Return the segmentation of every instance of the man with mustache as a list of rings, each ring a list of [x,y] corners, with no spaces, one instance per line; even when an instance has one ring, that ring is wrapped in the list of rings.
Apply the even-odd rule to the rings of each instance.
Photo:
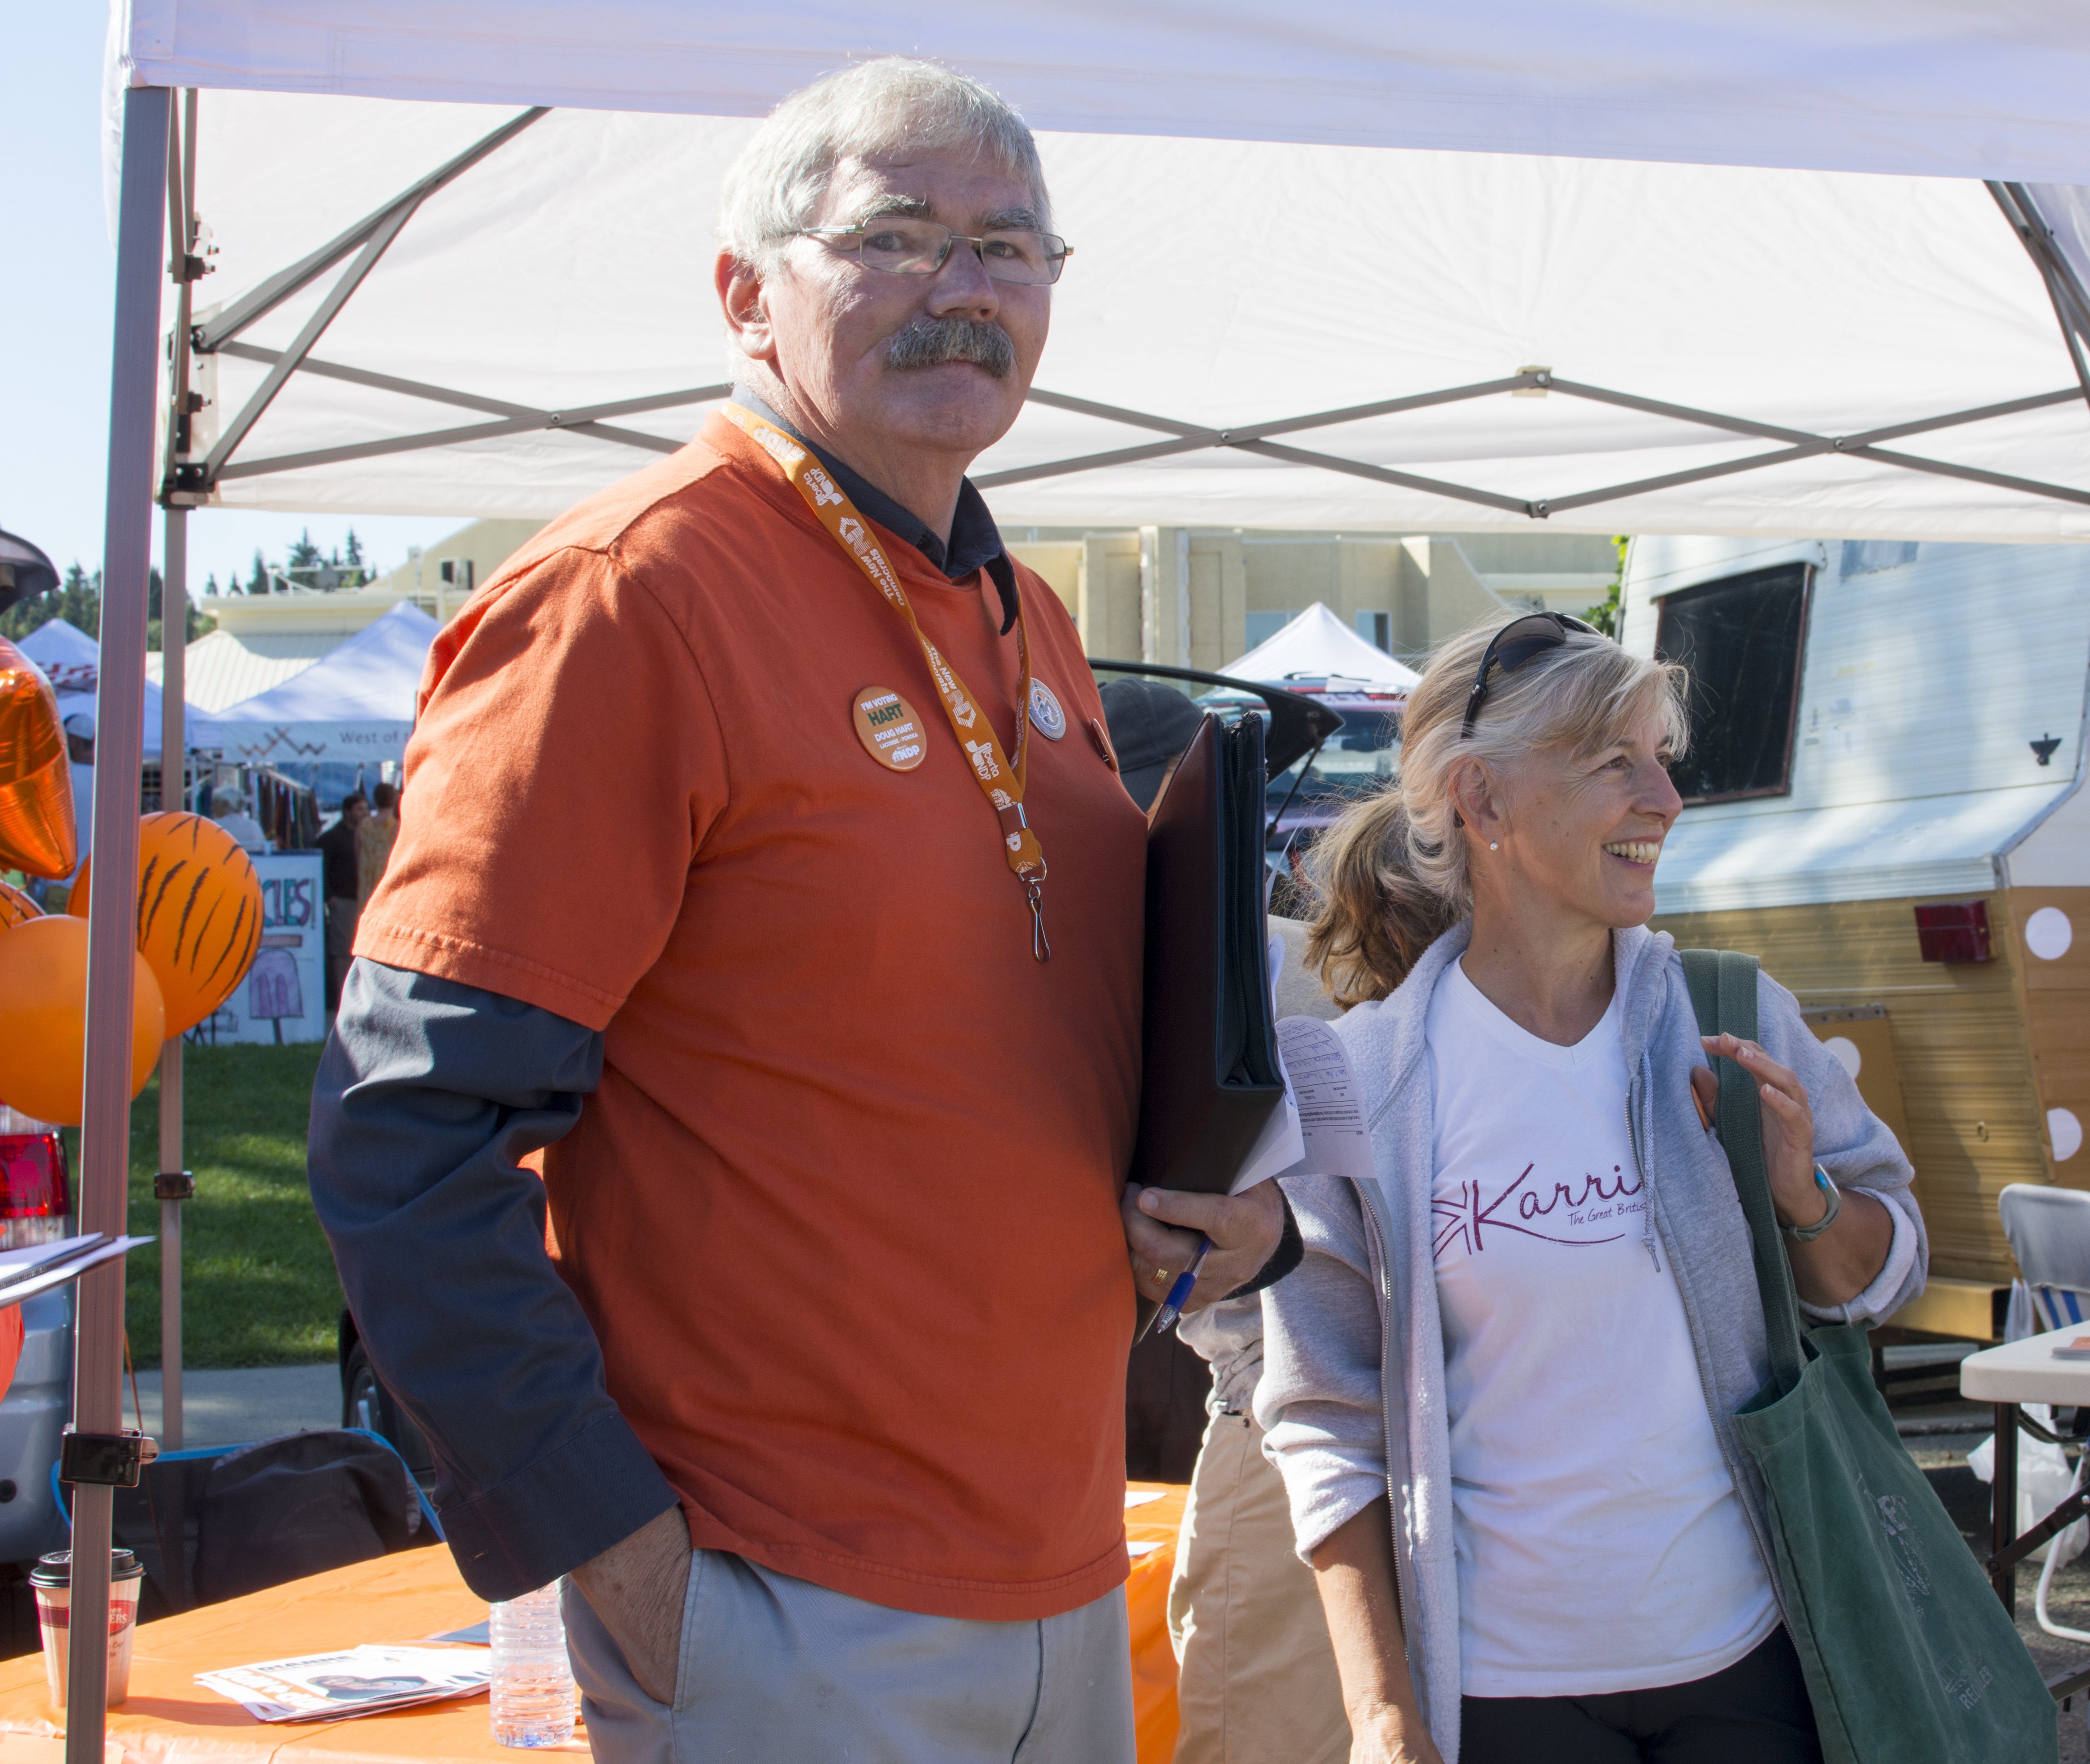
[[[1241,1200],[1123,1190],[1137,1098],[1144,820],[1124,792],[1075,629],[1048,586],[1011,559],[965,470],[1015,420],[1045,343],[1052,287],[1065,260],[1029,131],[991,92],[940,67],[871,62],[789,99],[752,138],[727,180],[716,285],[741,384],[687,448],[553,521],[478,594],[435,644],[406,766],[416,805],[369,906],[314,1097],[311,1182],[370,1360],[434,1446],[448,1539],[475,1590],[502,1599],[566,1575],[569,1638],[597,1758],[1125,1764],[1133,1757],[1124,1581],[1122,1390],[1136,1289],[1159,1298],[1207,1233],[1202,1300],[1270,1278],[1297,1255],[1275,1185]]]

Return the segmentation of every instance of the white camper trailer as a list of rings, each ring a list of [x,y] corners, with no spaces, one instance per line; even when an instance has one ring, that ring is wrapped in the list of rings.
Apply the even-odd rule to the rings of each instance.
[[[1680,944],[1750,950],[1788,987],[1908,1149],[1932,1234],[1930,1291],[1899,1324],[1985,1337],[2015,1268],[1997,1216],[1998,1192],[2013,1181],[2090,1187],[2090,793],[2083,790],[2090,659],[2090,547],[1666,537],[1636,540],[1624,571],[1623,642],[1636,654],[1669,655],[1693,667],[1693,749],[1676,771],[1687,804],[1657,870],[1658,925]]]

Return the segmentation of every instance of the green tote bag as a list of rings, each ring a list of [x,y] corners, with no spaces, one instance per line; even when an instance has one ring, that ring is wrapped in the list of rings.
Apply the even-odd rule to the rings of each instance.
[[[1873,1381],[1864,1329],[1849,1324],[1803,1330],[1791,1272],[1772,1206],[1756,1082],[1734,1062],[1719,1058],[1717,1125],[1751,1235],[1773,1366],[1770,1384],[1736,1416],[1741,1440],[1763,1476],[1784,1611],[1808,1685],[1827,1764],[2036,1764],[2058,1757],[2057,1709],[2015,1627],[1927,1480],[1907,1453]],[[1757,964],[1754,957],[1732,951],[1685,951],[1682,959],[1701,1031],[1757,1039]]]

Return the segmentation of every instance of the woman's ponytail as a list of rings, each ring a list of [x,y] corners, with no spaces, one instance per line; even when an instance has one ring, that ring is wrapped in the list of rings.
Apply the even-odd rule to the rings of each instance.
[[[1456,921],[1451,906],[1417,877],[1412,867],[1408,817],[1398,785],[1387,788],[1348,810],[1315,846],[1309,863],[1318,899],[1308,935],[1307,960],[1336,1003],[1347,1007],[1390,995],[1422,953]]]

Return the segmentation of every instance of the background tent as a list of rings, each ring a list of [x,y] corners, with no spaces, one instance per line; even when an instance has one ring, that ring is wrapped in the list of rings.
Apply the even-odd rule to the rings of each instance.
[[[1219,671],[1237,678],[1275,685],[1288,679],[1333,676],[1404,690],[1415,685],[1421,676],[1344,624],[1324,603],[1317,601],[1266,640]]]
[[[50,680],[57,697],[61,720],[77,712],[94,710],[100,668],[100,645],[62,618],[53,618],[18,642],[15,646],[32,660]],[[160,688],[148,682],[144,689],[144,732],[143,753],[146,758],[157,760],[161,753],[162,703]],[[191,712],[185,719],[190,747],[199,745],[197,720]]]
[[[439,624],[409,603],[402,602],[301,672],[197,725],[204,745],[219,749],[226,762],[255,764],[368,763],[400,760],[414,720],[416,689]]]

